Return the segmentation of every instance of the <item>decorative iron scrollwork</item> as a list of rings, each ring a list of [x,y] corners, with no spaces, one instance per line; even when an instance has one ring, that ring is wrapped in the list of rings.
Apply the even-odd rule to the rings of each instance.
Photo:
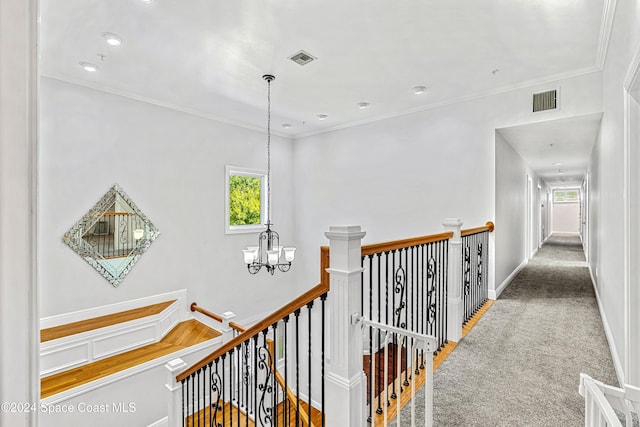
[[[400,296],[397,307],[394,310],[394,314],[396,318],[395,326],[402,328],[406,328],[406,322],[402,322],[402,313],[406,306],[406,300],[405,302],[406,295],[405,291],[407,278],[405,269],[400,265],[396,270],[394,274],[394,278],[395,282],[394,287],[394,292]]]
[[[471,267],[471,253],[470,246],[466,245],[463,249],[463,277],[464,295],[469,295],[470,291],[471,281],[470,273]]]
[[[267,344],[265,332],[263,339],[263,344],[257,350],[258,357],[257,366],[260,373],[261,382],[258,386],[258,390],[260,391],[260,399],[257,414],[261,424],[267,426],[272,424],[274,414],[273,413],[273,408],[268,400],[269,396],[273,393],[273,387],[270,380],[272,375],[271,365],[273,366],[272,356]]]
[[[481,287],[483,282],[483,246],[482,242],[479,242],[477,246],[477,253],[478,257],[477,264],[477,287]]]
[[[435,300],[437,287],[436,284],[436,271],[437,265],[436,261],[433,257],[429,257],[427,264],[427,322],[430,326],[435,322],[436,318],[436,304]]]
[[[211,392],[210,398],[211,403],[209,424],[218,427],[223,427],[222,423],[218,419],[218,410],[220,409],[220,405],[218,403],[222,397],[222,390],[224,389],[224,385],[221,377],[218,371],[219,364],[217,359],[215,362],[215,369],[212,369],[212,364],[208,365],[211,370],[210,384]]]

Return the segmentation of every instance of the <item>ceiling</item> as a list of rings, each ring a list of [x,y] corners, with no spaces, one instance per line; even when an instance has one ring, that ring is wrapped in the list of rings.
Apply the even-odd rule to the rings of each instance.
[[[69,0],[61,1],[41,0],[40,70],[43,75],[262,131],[266,128],[266,84],[261,77],[265,72],[277,76],[272,85],[272,127],[275,134],[298,137],[368,122],[514,88],[598,70],[602,63],[607,40],[605,0],[487,0],[470,2],[423,0],[392,2],[388,0],[243,0],[225,1],[203,0]],[[541,140],[553,142],[558,152],[563,142],[559,136],[574,137],[573,132],[564,132],[563,122],[545,132],[540,125],[502,131],[528,161],[545,169],[549,166],[524,145],[539,146]],[[318,59],[302,67],[287,58],[303,49]],[[102,35],[105,31],[115,33],[123,39],[120,46],[109,46]],[[594,121],[585,119],[566,126],[587,126],[585,133],[593,131]],[[85,60],[98,66],[95,73],[85,72],[79,64]],[[411,88],[425,85],[426,92],[416,96]],[[367,109],[358,108],[360,101],[370,103]],[[571,142],[576,150],[584,144]]]
[[[590,155],[599,132],[602,114],[598,113],[568,118],[505,128],[497,130],[549,186],[558,187],[580,186],[587,168]]]

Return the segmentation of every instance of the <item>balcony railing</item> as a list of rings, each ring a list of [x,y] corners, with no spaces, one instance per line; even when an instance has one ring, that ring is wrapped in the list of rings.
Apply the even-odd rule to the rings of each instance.
[[[193,304],[192,309],[224,323],[226,342],[213,353],[189,368],[180,361],[166,365],[172,376],[167,386],[172,392],[169,426],[335,426],[387,425],[390,419],[399,415],[404,402],[411,402],[410,420],[416,421],[416,406],[424,406],[424,424],[431,426],[433,394],[433,358],[450,340],[459,341],[463,324],[488,297],[489,234],[493,229],[493,224],[461,231],[462,221],[455,219],[444,222],[447,232],[422,237],[362,246],[361,241],[365,234],[358,226],[332,227],[326,235],[332,244],[320,250],[321,283],[256,324],[246,329],[231,321],[232,316],[216,315]],[[425,385],[425,401],[416,403],[413,398],[415,391]]]

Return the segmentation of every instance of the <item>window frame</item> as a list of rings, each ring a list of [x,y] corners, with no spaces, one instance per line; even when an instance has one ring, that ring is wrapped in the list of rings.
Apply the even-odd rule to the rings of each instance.
[[[266,220],[268,209],[267,202],[267,172],[263,170],[258,169],[226,165],[225,170],[225,234],[236,234],[257,233],[266,230]],[[261,182],[260,199],[260,210],[261,224],[234,225],[230,225],[230,176],[244,176],[260,178]]]

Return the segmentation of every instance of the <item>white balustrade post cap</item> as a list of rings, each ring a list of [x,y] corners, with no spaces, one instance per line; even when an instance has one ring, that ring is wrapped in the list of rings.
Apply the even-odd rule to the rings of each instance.
[[[353,240],[362,239],[367,233],[361,230],[361,226],[357,225],[351,225],[349,226],[330,226],[328,232],[324,232],[326,237],[331,240]]]

